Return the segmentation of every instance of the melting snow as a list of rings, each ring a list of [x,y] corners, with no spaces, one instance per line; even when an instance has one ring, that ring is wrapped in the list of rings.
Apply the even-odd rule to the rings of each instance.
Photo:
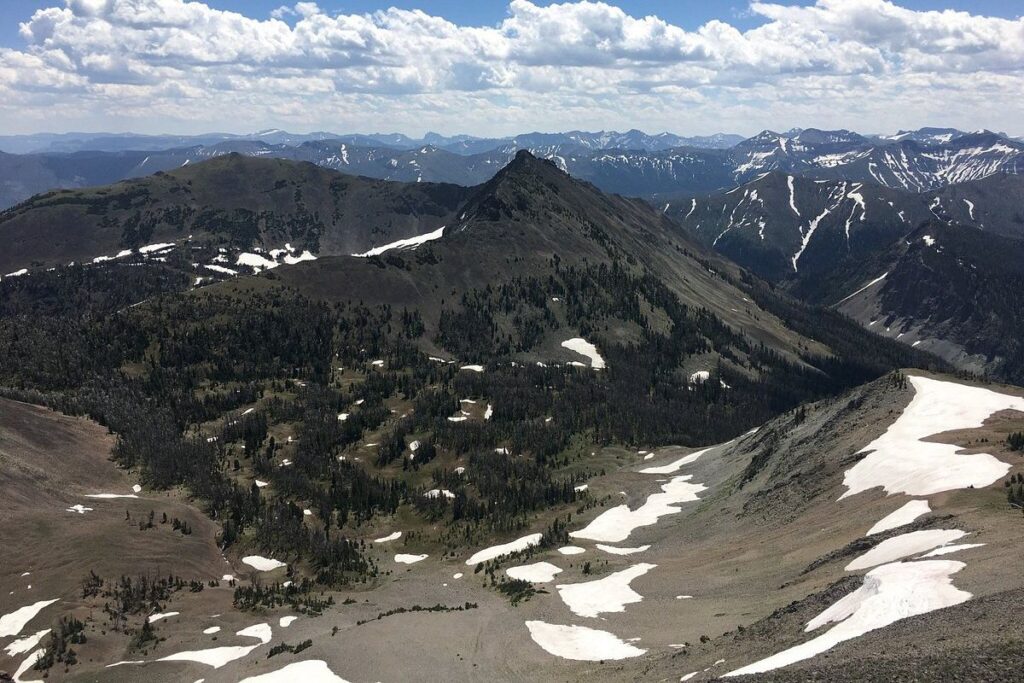
[[[50,633],[51,629],[47,628],[25,637],[13,641],[7,645],[4,649],[9,656],[14,656],[26,653],[36,647],[43,637]]]
[[[944,560],[931,560],[907,563],[899,562],[876,567],[866,575],[862,586],[837,602],[809,622],[805,630],[812,631],[830,623],[841,622],[816,638],[767,658],[728,673],[726,677],[765,672],[811,658],[828,650],[838,644],[906,618],[963,603],[972,596],[952,585],[951,576],[966,566],[960,562]]]
[[[399,249],[414,248],[424,243],[435,240],[440,239],[444,233],[445,225],[436,230],[426,234],[405,239],[398,240],[378,247],[375,247],[366,252],[358,254],[352,254],[352,256],[364,258],[378,255],[394,249]]]
[[[149,616],[147,620],[151,623],[167,618],[179,615],[181,613],[174,611],[170,612],[164,613],[157,613]]]
[[[218,626],[213,626],[203,630],[203,635],[210,635],[218,633],[222,628]]]
[[[585,549],[581,547],[577,546],[565,546],[558,549],[558,552],[564,555],[575,555],[584,553]]]
[[[572,338],[561,343],[561,346],[589,358],[593,369],[606,369],[606,363],[599,353],[595,345],[581,338]]]
[[[595,546],[600,550],[616,555],[630,555],[646,551],[651,547],[649,544],[636,547],[621,547],[611,546],[599,543]]]
[[[17,636],[26,625],[44,608],[58,601],[58,599],[38,601],[34,603],[20,608],[11,613],[0,616],[0,637]]]
[[[505,555],[524,550],[540,543],[542,537],[542,533],[533,533],[510,542],[503,544],[492,546],[479,551],[470,557],[465,564],[471,566],[492,560]]]
[[[277,560],[255,555],[243,557],[242,562],[252,567],[258,571],[271,571],[280,568],[285,567],[286,563]]]
[[[581,626],[548,624],[542,621],[527,621],[526,625],[533,640],[543,649],[552,655],[566,659],[581,661],[595,661],[623,659],[643,655],[646,651],[623,641],[611,633]]]
[[[859,289],[837,302],[837,305],[842,303],[850,299],[885,279],[889,273],[887,272],[868,283]],[[873,326],[874,322],[871,323]]]
[[[466,365],[461,367],[460,370],[470,371],[477,372],[483,372],[484,370],[483,365]]]
[[[16,683],[42,683],[34,681],[30,682],[21,680],[21,676],[31,669],[40,658],[44,655],[46,650],[44,648],[40,648],[31,653],[19,666],[12,676],[12,680]]]
[[[174,243],[156,243],[149,245],[143,246],[138,249],[138,253],[145,254],[163,251],[171,248],[175,246]]]
[[[889,514],[873,526],[867,533],[868,536],[894,529],[909,524],[918,518],[930,512],[929,504],[927,500],[912,500],[892,513]]]
[[[685,456],[667,465],[645,468],[640,470],[640,473],[660,475],[673,473],[683,466],[694,462],[714,447],[708,447]]]
[[[375,543],[383,543],[392,541],[396,540],[402,536],[402,531],[395,531],[388,535],[374,540]]]
[[[427,558],[428,554],[396,554],[394,558],[395,562],[406,564],[413,564],[421,561]]]
[[[286,665],[282,668],[271,672],[242,679],[239,683],[292,683],[299,680],[305,683],[349,683],[345,680],[334,674],[323,660],[307,660]]]
[[[1011,466],[986,453],[962,454],[959,446],[923,441],[927,437],[950,430],[979,428],[994,413],[1008,409],[1024,411],[1024,399],[1018,397],[956,383],[915,376],[909,376],[916,393],[909,405],[885,433],[859,452],[868,454],[844,474],[844,484],[848,489],[839,500],[881,485],[888,494],[899,493],[920,496],[951,490],[971,487],[980,488],[990,485],[1005,475]]]
[[[272,637],[272,629],[268,624],[263,623],[252,626],[235,633],[239,636],[259,639],[259,643],[248,646],[229,646],[193,651],[184,651],[161,658],[156,661],[189,661],[204,664],[215,668],[219,668],[233,661],[243,658],[262,645],[270,644]]]
[[[508,568],[505,573],[512,579],[528,581],[534,583],[544,583],[552,581],[557,573],[562,573],[562,569],[548,562],[539,562],[537,563]]]
[[[296,616],[284,616],[279,619],[279,626],[285,628],[299,618]]]
[[[83,514],[88,511],[93,511],[93,508],[83,506],[82,504],[77,504],[67,508],[66,509],[67,512],[74,512],[79,514]]]
[[[597,580],[572,584],[565,584],[556,586],[560,596],[572,612],[582,617],[596,617],[602,613],[625,611],[625,605],[642,601],[642,596],[631,589],[629,584],[633,580],[645,574],[658,565],[641,563]]]
[[[103,493],[98,494],[88,494],[84,496],[88,498],[101,499],[135,498],[138,498],[138,496],[134,494],[123,494]]]
[[[854,571],[892,562],[905,557],[918,554],[963,538],[968,533],[960,530],[931,529],[907,533],[884,540],[876,546],[851,562],[845,567],[845,571]]]
[[[974,544],[956,544],[939,547],[919,557],[926,558],[940,556],[950,554],[961,551],[984,546],[986,544],[980,543]]]
[[[636,510],[631,510],[625,503],[604,512],[588,524],[584,529],[570,533],[570,537],[587,539],[609,543],[617,543],[626,540],[636,528],[655,524],[660,517],[680,512],[679,504],[698,500],[698,493],[707,489],[703,484],[688,483],[692,475],[676,476],[661,486],[662,493],[652,494],[642,506]]]
[[[795,201],[795,195],[794,176],[788,176],[789,200],[790,206],[793,212],[799,217],[801,216],[800,212],[797,207]]]

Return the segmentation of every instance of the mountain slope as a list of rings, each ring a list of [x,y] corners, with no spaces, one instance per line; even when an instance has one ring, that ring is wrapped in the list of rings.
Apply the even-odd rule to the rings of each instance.
[[[327,254],[360,252],[376,245],[427,232],[443,225],[469,192],[460,186],[431,184],[403,185],[339,174],[313,165],[233,154],[213,158],[207,162],[111,186],[78,191],[60,191],[42,195],[0,214],[0,235],[6,247],[0,255],[0,274],[35,265],[49,265],[80,261],[85,262],[149,244],[178,242],[190,238],[236,250],[275,249],[291,242],[296,250]]]
[[[1024,334],[1024,311],[1021,307],[1019,293],[1024,285],[1024,242],[985,232],[977,228],[933,221],[914,231],[862,271],[863,282],[871,272],[872,282],[884,273],[883,279],[852,294],[837,304],[837,308],[879,333],[939,354],[962,367],[1019,382],[1024,381],[1024,352],[1020,340]]]

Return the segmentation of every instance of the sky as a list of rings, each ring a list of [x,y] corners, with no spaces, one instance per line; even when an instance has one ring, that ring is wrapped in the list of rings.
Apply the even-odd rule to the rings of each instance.
[[[691,135],[800,127],[842,128],[881,133],[930,125],[993,129],[1024,136],[1024,4],[1018,0],[673,0],[620,0],[611,2],[519,0],[325,0],[283,3],[277,0],[2,0],[0,7],[0,133],[129,131],[149,133],[249,132],[273,127],[292,131],[383,132],[505,135],[529,131],[638,129]]]

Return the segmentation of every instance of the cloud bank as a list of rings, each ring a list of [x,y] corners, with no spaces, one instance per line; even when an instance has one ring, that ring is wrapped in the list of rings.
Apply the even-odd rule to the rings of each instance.
[[[190,132],[212,128],[242,130],[271,126],[299,129],[439,131],[495,134],[534,129],[629,127],[695,133],[809,125],[884,130],[934,123],[1019,130],[1024,108],[1017,94],[1024,92],[1024,19],[1010,20],[955,11],[912,11],[887,0],[820,0],[808,7],[753,1],[748,7],[763,23],[745,32],[716,19],[690,32],[654,16],[634,18],[612,4],[579,1],[540,7],[526,0],[511,0],[506,20],[492,27],[462,26],[418,10],[389,9],[365,15],[326,14],[312,1],[282,7],[261,19],[182,0],[65,0],[64,6],[41,9],[20,25],[23,49],[0,49],[0,111],[11,132],[81,127]]]

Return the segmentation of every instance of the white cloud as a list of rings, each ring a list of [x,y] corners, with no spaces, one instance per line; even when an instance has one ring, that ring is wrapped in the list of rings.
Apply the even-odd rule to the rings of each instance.
[[[51,125],[58,112],[71,112],[71,120],[55,125],[90,124],[102,128],[119,123],[145,130],[290,126],[298,128],[439,130],[493,133],[517,130],[625,126],[701,133],[724,128],[747,132],[764,126],[829,125],[875,130],[932,123],[1013,128],[1024,110],[1015,94],[1024,90],[1024,22],[951,11],[912,11],[887,0],[820,0],[812,7],[753,1],[749,9],[764,22],[746,32],[718,19],[691,31],[654,17],[633,17],[614,5],[589,1],[539,6],[525,0],[510,0],[507,19],[493,27],[461,26],[422,11],[389,9],[369,14],[325,14],[314,1],[281,6],[265,18],[254,18],[183,0],[66,0],[65,6],[40,9],[20,26],[24,49],[0,51],[0,112],[12,125]]]

